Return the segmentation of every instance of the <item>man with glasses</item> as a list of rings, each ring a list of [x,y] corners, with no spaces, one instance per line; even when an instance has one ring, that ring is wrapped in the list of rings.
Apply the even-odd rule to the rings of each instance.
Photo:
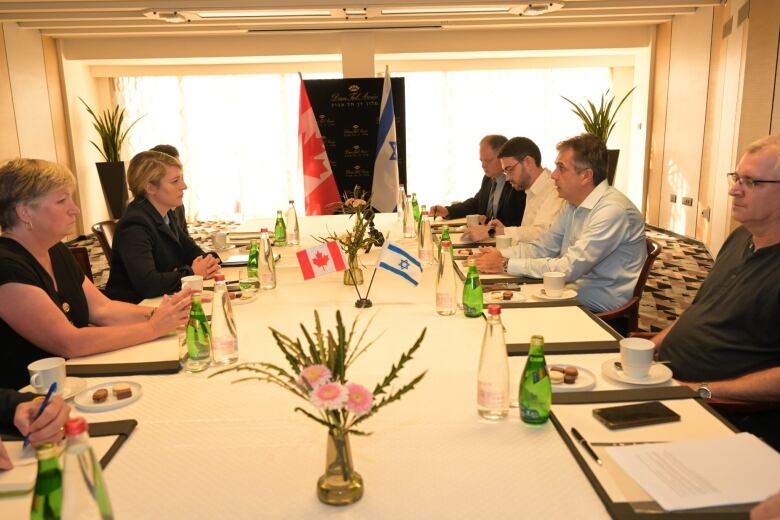
[[[566,282],[573,282],[577,287],[579,301],[592,310],[598,312],[616,309],[626,303],[632,295],[647,254],[643,217],[627,197],[606,183],[607,155],[605,144],[592,135],[583,134],[560,142],[557,146],[556,168],[551,177],[555,183],[559,196],[567,202],[548,231],[536,240],[499,251],[494,248],[483,248],[484,253],[476,259],[479,272],[493,273],[505,271],[511,274],[539,278],[547,271],[565,272]]]
[[[506,182],[500,161],[497,156],[499,149],[507,142],[507,138],[501,135],[487,135],[480,141],[479,156],[484,175],[480,189],[475,196],[464,201],[447,206],[433,205],[430,210],[431,215],[451,219],[461,218],[469,215],[476,214],[484,216],[486,221],[498,219],[507,224],[515,226],[520,224],[525,206],[525,193],[521,191],[516,191]]]
[[[661,358],[669,361],[675,378],[684,381],[706,399],[713,398],[780,403],[780,252],[780,136],[769,136],[750,145],[738,164],[735,172],[728,174],[731,184],[729,195],[733,198],[732,215],[741,225],[726,239],[708,277],[704,282],[690,307],[683,312],[677,321],[654,338]],[[740,428],[754,432],[780,449],[780,413],[776,412],[728,416]]]
[[[496,235],[509,235],[514,243],[531,241],[541,236],[550,226],[557,216],[564,202],[558,195],[550,171],[541,166],[541,154],[537,145],[530,139],[523,137],[514,137],[502,146],[498,153],[498,157],[507,180],[514,190],[526,192],[526,203],[520,226],[506,226],[497,218],[484,225],[469,226],[464,234],[464,238],[477,242],[485,240]]]

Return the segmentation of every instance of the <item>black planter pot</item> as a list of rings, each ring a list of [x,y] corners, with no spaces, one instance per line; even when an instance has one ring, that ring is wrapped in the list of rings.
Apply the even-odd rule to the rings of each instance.
[[[619,149],[607,149],[608,157],[608,162],[607,175],[608,185],[613,186],[616,173],[617,164],[620,151]]]
[[[105,201],[110,214],[113,219],[119,219],[123,214],[128,202],[128,191],[126,182],[124,162],[98,162],[96,165]]]

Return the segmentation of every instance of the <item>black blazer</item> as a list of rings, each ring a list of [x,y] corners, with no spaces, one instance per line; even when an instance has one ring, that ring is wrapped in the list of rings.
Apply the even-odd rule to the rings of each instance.
[[[193,260],[204,253],[189,235],[184,232],[178,224],[173,211],[167,213],[172,226],[167,225],[163,218],[149,201],[143,198],[137,198],[128,205],[125,215],[119,221],[113,241],[110,273],[105,292],[107,296],[113,299],[137,303],[146,298],[152,298],[180,290],[182,277],[193,274],[191,267]]]
[[[524,191],[518,191],[513,189],[510,183],[506,181],[503,187],[498,206],[498,211],[494,218],[499,220],[506,226],[520,226],[525,207],[526,195]],[[480,189],[475,196],[464,201],[447,206],[449,219],[461,218],[471,214],[486,215],[492,180],[490,177],[484,175]]]

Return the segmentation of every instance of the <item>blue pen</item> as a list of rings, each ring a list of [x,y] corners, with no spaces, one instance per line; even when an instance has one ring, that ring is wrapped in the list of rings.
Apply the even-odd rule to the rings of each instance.
[[[57,383],[55,380],[50,386],[37,412],[34,417],[32,423],[39,418],[47,406],[52,396],[57,390]],[[23,446],[25,449],[29,444],[29,434],[24,437]]]

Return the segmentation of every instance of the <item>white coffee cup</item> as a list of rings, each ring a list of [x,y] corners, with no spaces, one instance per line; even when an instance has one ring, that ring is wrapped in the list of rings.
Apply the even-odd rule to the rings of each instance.
[[[186,287],[190,287],[193,292],[203,292],[203,277],[199,275],[190,275],[188,276],[182,277],[181,281],[182,289]]]
[[[626,338],[619,341],[622,369],[625,375],[631,378],[638,379],[642,379],[647,377],[654,358],[655,345],[652,341],[641,338]]]
[[[565,284],[565,273],[557,272],[545,272],[543,275],[543,282],[545,294],[553,298],[561,296],[563,292]]]
[[[480,215],[476,214],[472,214],[474,215],[467,215],[466,218],[466,223],[468,226],[479,225],[480,223]]]
[[[65,388],[66,374],[65,359],[60,357],[51,357],[38,360],[28,365],[28,370],[30,374],[30,383],[36,393],[42,394],[47,393],[51,384],[57,382],[57,389],[55,393],[62,394]]]
[[[511,247],[512,243],[511,237],[506,235],[496,235],[495,240],[496,238],[496,248],[500,250]]]

